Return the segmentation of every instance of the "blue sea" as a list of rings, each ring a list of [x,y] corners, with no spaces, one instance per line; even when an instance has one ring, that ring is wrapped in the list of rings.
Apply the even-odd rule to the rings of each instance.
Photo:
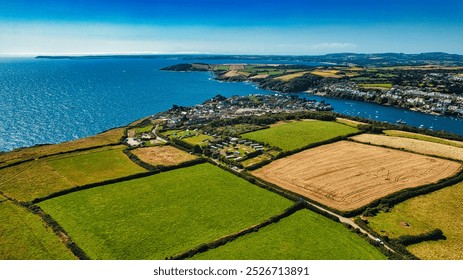
[[[247,83],[227,83],[214,80],[210,72],[176,72],[160,71],[161,68],[182,62],[194,62],[174,59],[97,59],[75,60],[61,59],[57,60],[24,58],[0,58],[0,151],[8,151],[16,148],[48,143],[57,143],[93,135],[111,128],[125,125],[140,118],[171,108],[173,104],[187,106],[197,104],[218,94],[226,96],[260,93],[273,94],[273,92],[258,89],[255,85]],[[412,125],[447,131],[463,135],[463,121],[459,119],[432,116],[369,103],[342,100],[312,96],[306,96],[310,99],[324,100],[332,105],[337,112],[391,122],[401,119]],[[205,60],[199,62],[210,63],[237,63],[237,61],[211,61]],[[267,61],[246,61],[250,63],[264,63]],[[272,60],[267,63],[278,63]]]

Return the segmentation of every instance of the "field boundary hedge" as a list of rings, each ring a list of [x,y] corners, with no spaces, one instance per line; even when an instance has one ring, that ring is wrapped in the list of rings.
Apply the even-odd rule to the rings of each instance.
[[[296,149],[288,151],[285,151],[279,152],[279,154],[272,159],[270,160],[265,160],[247,167],[245,169],[249,171],[252,171],[262,167],[276,160],[290,156],[309,149],[329,144],[335,143],[340,141],[349,140],[349,137],[351,137],[362,134],[365,132],[363,131],[359,131],[357,132],[341,136],[337,136],[323,141],[312,143]],[[273,148],[277,148],[279,147],[275,147]]]
[[[247,228],[235,233],[221,237],[211,242],[197,246],[197,247],[188,251],[172,256],[166,258],[166,259],[179,260],[190,258],[199,253],[205,252],[212,249],[222,246],[236,239],[249,233],[256,232],[265,227],[271,224],[276,223],[282,219],[287,217],[305,207],[303,203],[297,203],[283,211],[283,213],[273,216],[266,220],[256,225]]]
[[[404,246],[407,246],[420,243],[422,242],[429,241],[445,240],[447,239],[443,233],[439,228],[417,235],[404,235],[394,239],[391,239],[391,243],[392,242],[398,243]]]
[[[29,211],[41,217],[45,224],[53,230],[53,231],[73,254],[81,260],[90,260],[90,257],[73,241],[65,230],[61,227],[57,221],[53,219],[50,215],[46,213],[37,205],[30,205],[26,207]]]
[[[333,112],[333,114],[337,117],[363,122],[372,126],[370,129],[374,132],[381,130],[399,130],[409,132],[418,133],[426,135],[431,136],[452,140],[463,141],[463,136],[451,132],[439,131],[431,130],[423,128],[419,128],[408,125],[402,125],[404,124],[399,125],[390,123],[377,121],[370,119],[365,118],[356,116],[350,116],[339,113]]]
[[[157,166],[156,170],[139,173],[127,176],[114,179],[107,180],[74,187],[56,192],[43,197],[37,198],[31,201],[32,204],[40,203],[46,200],[58,197],[64,195],[79,191],[93,188],[121,182],[129,181],[137,179],[143,178],[164,172],[173,170],[192,166],[206,162],[204,158],[200,158],[190,161],[184,162],[180,164],[172,166]]]
[[[6,168],[15,166],[32,161],[40,159],[43,159],[55,156],[64,155],[78,152],[82,152],[101,148],[122,145],[122,141],[117,143],[113,143],[84,148],[81,148],[73,150],[62,152],[55,153],[41,156],[38,157],[25,160],[16,162],[3,166],[0,167],[0,170]],[[52,145],[54,144],[49,144]]]
[[[88,260],[90,259],[82,249],[74,242],[72,240],[67,233],[51,216],[46,213],[37,205],[33,205],[29,203],[25,202],[20,202],[15,199],[5,195],[0,190],[0,194],[7,200],[1,200],[0,203],[5,201],[9,201],[18,206],[25,209],[33,214],[38,215],[43,221],[54,233],[73,254],[81,260]]]
[[[463,181],[463,168],[461,168],[459,172],[453,176],[439,180],[438,182],[401,190],[378,199],[360,208],[350,211],[344,212],[347,217],[352,217],[364,213],[365,216],[374,216],[381,210],[387,210],[392,208],[393,206],[412,198],[431,193],[438,190],[454,185]]]
[[[387,256],[393,259],[414,260],[420,259],[414,255],[406,249],[406,247],[401,244],[395,242],[391,242],[387,236],[382,236],[374,231],[368,226],[367,222],[358,217],[354,219],[354,223],[367,232],[373,236],[382,240],[383,240],[384,244],[393,249],[394,252],[389,251],[382,246],[377,247]],[[374,241],[370,239],[369,240],[370,243],[376,246],[375,244],[370,241]]]
[[[305,202],[307,206],[306,208],[310,210],[320,214],[332,220],[339,222],[339,219],[335,216],[312,205],[316,205],[334,213],[341,215],[344,213],[319,203],[311,199],[288,190],[280,187],[274,184],[261,179],[256,177],[251,174],[244,171],[240,172],[234,170],[226,166],[217,163],[209,159],[208,158],[208,162],[214,165],[239,177],[244,179],[252,184],[269,191],[284,197],[295,202]]]
[[[132,153],[130,148],[128,149],[124,149],[123,152],[130,160],[139,166],[149,171],[154,171],[158,169],[153,165],[147,163],[141,160],[139,157]]]
[[[373,146],[377,147],[390,149],[405,152],[416,154],[418,155],[432,157],[456,162],[461,163],[463,164],[463,161],[453,158],[449,158],[444,156],[428,154],[406,149],[405,148],[401,148],[389,146],[382,144],[382,145],[369,142],[364,142],[349,138],[349,139],[346,140],[349,141],[356,143]],[[422,140],[415,139],[413,140],[423,141],[425,140]],[[386,135],[385,135],[385,137],[390,137]],[[427,142],[430,143],[434,143],[432,142]],[[406,139],[410,139],[412,138],[408,138]]]

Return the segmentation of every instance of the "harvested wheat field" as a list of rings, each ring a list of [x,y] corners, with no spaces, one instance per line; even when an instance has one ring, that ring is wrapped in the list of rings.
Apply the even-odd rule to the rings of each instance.
[[[451,176],[460,170],[461,165],[456,162],[384,148],[346,141],[334,143],[307,150],[285,158],[277,160],[262,168],[255,171],[253,175],[330,207],[343,211],[350,211],[364,206],[377,199],[406,188],[410,188],[439,181],[441,179]]]
[[[458,160],[463,161],[463,148],[456,147],[443,144],[414,139],[408,138],[379,135],[367,134],[362,134],[351,138],[354,140],[365,143],[370,143],[376,145],[380,145],[403,149],[419,153],[438,156],[455,159]]]
[[[189,154],[187,152],[183,151],[171,146],[153,146],[155,147],[140,148],[132,151],[139,159],[147,163],[155,166],[158,165],[168,166],[175,165],[192,160],[197,159],[197,157]]]

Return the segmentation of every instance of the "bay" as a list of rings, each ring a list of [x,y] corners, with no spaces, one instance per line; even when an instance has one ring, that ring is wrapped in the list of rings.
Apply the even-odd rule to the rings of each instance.
[[[256,93],[273,94],[274,92],[258,89],[255,85],[247,83],[227,83],[214,80],[211,73],[203,72],[167,72],[159,69],[175,64],[194,61],[171,59],[105,59],[57,60],[22,58],[10,59],[0,59],[0,151],[8,151],[16,148],[48,143],[58,143],[92,135],[111,128],[125,125],[137,119],[171,108],[173,104],[187,106],[197,104],[218,94],[226,96],[252,94]],[[433,116],[369,103],[334,99],[316,96],[308,96],[309,99],[324,100],[332,105],[336,111],[345,114],[366,117],[382,121],[394,122],[400,119],[411,125],[449,131],[463,136],[463,120],[439,116]],[[205,60],[199,62],[210,63],[278,63],[278,61],[245,61]]]

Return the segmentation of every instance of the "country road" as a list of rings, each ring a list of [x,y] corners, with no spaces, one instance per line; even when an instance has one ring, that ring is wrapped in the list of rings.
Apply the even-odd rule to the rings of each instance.
[[[342,216],[310,202],[307,201],[305,202],[316,208],[333,216],[337,217],[340,221],[342,223],[347,224],[351,226],[356,229],[359,229],[360,232],[365,234],[372,240],[381,242],[381,246],[382,245],[388,250],[395,253],[393,249],[386,245],[380,240],[376,237],[372,235],[368,232],[363,229],[350,219]]]
[[[155,125],[157,126],[152,130],[153,135],[156,137],[156,140],[161,141],[167,143],[165,142],[169,142],[168,141],[161,137],[156,134],[156,131],[159,126],[159,124]]]

